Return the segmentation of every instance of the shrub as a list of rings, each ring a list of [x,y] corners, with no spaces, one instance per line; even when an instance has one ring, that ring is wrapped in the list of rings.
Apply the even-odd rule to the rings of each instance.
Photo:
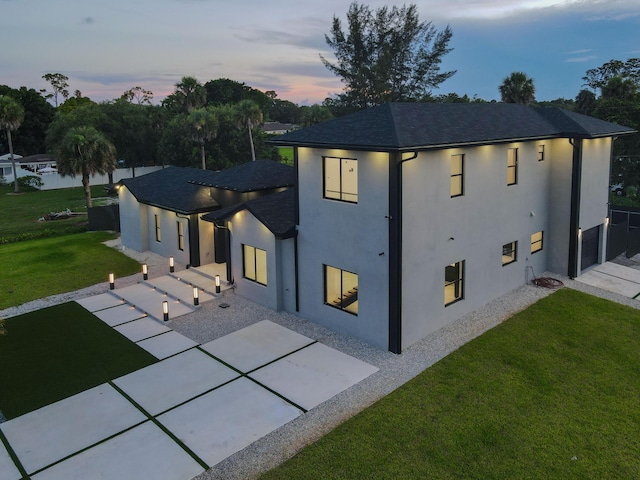
[[[38,189],[44,185],[44,183],[41,178],[37,176],[33,176],[29,175],[30,176],[19,177],[18,182],[19,186],[27,188]]]

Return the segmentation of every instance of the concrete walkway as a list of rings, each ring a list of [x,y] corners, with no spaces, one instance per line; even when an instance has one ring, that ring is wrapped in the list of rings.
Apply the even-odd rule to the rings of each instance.
[[[98,308],[96,315],[144,348],[159,338],[164,339],[160,362],[2,424],[0,428],[19,463],[15,463],[0,442],[0,477],[4,480],[20,480],[23,471],[35,480],[80,480],[98,478],[115,480],[145,478],[175,480],[190,479],[376,372],[377,368],[270,321],[264,320],[200,346],[147,316],[136,318],[141,312],[109,293],[79,302],[90,308]]]
[[[575,279],[579,282],[589,285],[634,299],[640,296],[640,271],[630,267],[611,262],[607,262],[603,264],[597,265]]]

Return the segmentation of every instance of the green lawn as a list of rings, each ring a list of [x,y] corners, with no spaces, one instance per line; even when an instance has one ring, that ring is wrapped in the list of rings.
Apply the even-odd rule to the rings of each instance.
[[[106,281],[109,272],[114,272],[117,278],[139,272],[140,265],[136,261],[100,243],[117,236],[106,232],[90,232],[77,234],[17,242],[0,246],[0,263],[2,270],[0,277],[0,310],[11,306],[15,306],[42,297],[75,290]]]
[[[74,302],[69,302],[5,320],[8,333],[0,338],[0,409],[6,417],[10,419],[152,364],[157,361],[153,356],[114,330]]]
[[[282,163],[293,166],[294,162],[294,154],[293,147],[278,147],[279,151],[280,156],[281,155],[282,159]]]
[[[263,475],[263,479],[295,478],[300,479],[492,479],[639,478],[640,471],[640,312],[636,310],[565,288],[544,299],[451,354],[402,387],[346,422],[281,466]]]
[[[13,195],[13,184],[0,186],[0,212],[2,212],[2,221],[0,221],[0,244],[14,242],[19,240],[37,238],[86,231],[87,219],[86,215],[69,219],[46,222],[38,222],[38,219],[51,212],[57,212],[69,209],[75,212],[86,212],[83,188],[77,188],[43,191],[22,189],[22,193],[18,195]],[[105,197],[105,192],[103,186],[92,186],[92,198]]]

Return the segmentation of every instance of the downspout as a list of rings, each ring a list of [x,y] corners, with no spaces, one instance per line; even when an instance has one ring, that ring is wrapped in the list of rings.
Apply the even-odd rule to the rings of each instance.
[[[233,283],[232,274],[231,255],[231,251],[230,232],[226,221],[221,224],[215,223],[216,227],[221,230],[226,230],[226,233],[224,237],[225,242],[226,270],[226,281],[232,284]]]
[[[570,138],[569,141],[573,148],[572,170],[571,193],[571,205],[569,225],[569,247],[568,270],[568,275],[571,279],[578,277],[578,239],[580,212],[581,190],[582,164],[582,140],[578,139]]]
[[[410,157],[403,159],[401,152],[394,152],[390,154],[389,169],[389,212],[388,216],[389,228],[389,351],[399,355],[402,351],[402,163],[417,158],[418,153],[414,151]]]
[[[294,159],[294,194],[295,216],[296,231],[299,226],[299,190],[298,186],[299,172],[298,151],[298,147],[293,147]],[[294,277],[295,299],[295,308],[296,312],[299,312],[299,282],[298,259],[298,234],[297,230],[294,239]]]

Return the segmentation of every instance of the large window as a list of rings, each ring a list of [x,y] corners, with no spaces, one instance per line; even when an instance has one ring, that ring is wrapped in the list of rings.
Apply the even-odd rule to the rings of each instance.
[[[463,285],[464,261],[460,261],[449,265],[445,267],[445,281],[444,288],[445,306],[447,306],[463,299]]]
[[[545,146],[544,144],[540,144],[539,146],[538,144],[538,161],[544,161],[545,157]]]
[[[357,160],[353,159],[330,157],[323,157],[324,179],[324,198],[339,200],[353,203],[357,203],[358,199],[358,167]]]
[[[328,305],[348,312],[357,315],[358,313],[358,275],[348,271],[325,265],[324,267],[325,287],[325,295],[324,302]]]
[[[518,148],[508,148],[507,169],[507,185],[513,185],[517,184],[518,154]]]
[[[502,246],[502,266],[507,265],[516,261],[517,259],[517,241],[508,243]]]
[[[464,194],[463,189],[464,156],[465,155],[459,154],[457,155],[451,155],[451,182],[450,189],[451,197],[461,196]]]
[[[184,249],[184,225],[179,221],[177,221],[178,246],[179,250],[183,251]]]
[[[243,245],[244,267],[244,277],[263,285],[267,286],[267,266],[266,251],[249,245]]]
[[[542,250],[543,248],[543,231],[539,231],[531,235],[531,253],[535,253]]]
[[[156,242],[161,242],[161,231],[160,218],[158,214],[154,215],[155,225],[155,236]]]

